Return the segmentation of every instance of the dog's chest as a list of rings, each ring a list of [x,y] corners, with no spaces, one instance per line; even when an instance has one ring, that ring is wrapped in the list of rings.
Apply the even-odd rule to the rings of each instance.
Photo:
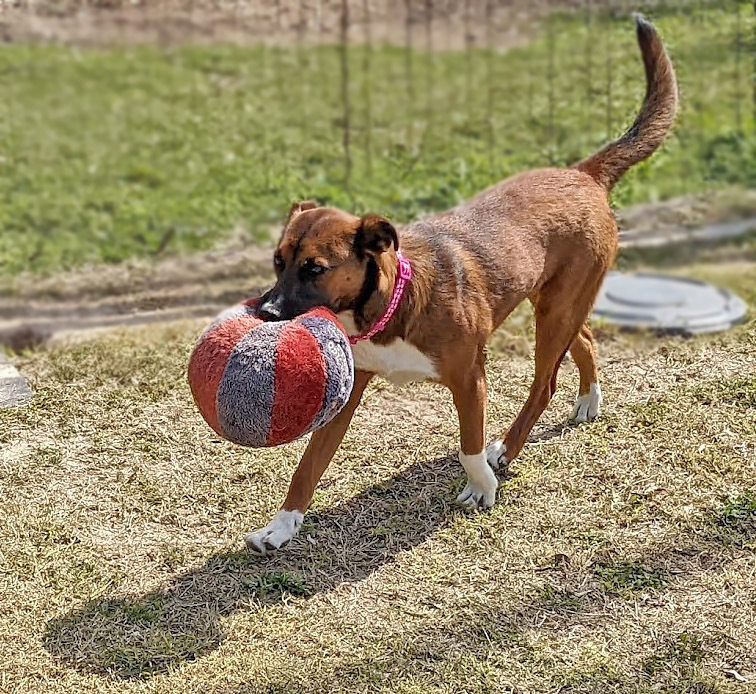
[[[425,354],[409,343],[401,339],[397,339],[387,345],[377,345],[368,340],[352,345],[355,367],[358,369],[378,374],[390,381],[400,385],[411,381],[431,379],[436,380],[440,377],[432,360]],[[339,318],[350,336],[358,334],[351,311],[339,314]]]

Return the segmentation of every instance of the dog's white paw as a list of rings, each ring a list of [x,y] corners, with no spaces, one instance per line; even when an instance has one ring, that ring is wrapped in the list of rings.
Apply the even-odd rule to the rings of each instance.
[[[268,525],[256,532],[247,534],[244,540],[249,551],[260,556],[264,556],[276,551],[287,544],[297,533],[301,527],[304,515],[299,511],[292,511],[280,510]]]
[[[468,476],[468,481],[464,489],[457,497],[458,502],[471,508],[479,508],[486,509],[493,506],[498,485],[498,481],[488,462],[486,452],[482,450],[480,454],[468,455],[460,452],[459,459]]]
[[[460,504],[474,509],[478,508],[483,509],[491,508],[494,504],[497,485],[491,485],[487,488],[481,488],[469,481],[463,491],[458,495],[457,500]]]
[[[497,439],[490,444],[486,449],[486,456],[488,464],[493,470],[498,470],[502,467],[507,468],[509,460],[506,457],[506,447],[503,441],[499,439]]]
[[[599,383],[592,383],[588,393],[577,397],[571,416],[572,419],[579,423],[583,423],[594,420],[599,414],[602,402],[602,395]]]

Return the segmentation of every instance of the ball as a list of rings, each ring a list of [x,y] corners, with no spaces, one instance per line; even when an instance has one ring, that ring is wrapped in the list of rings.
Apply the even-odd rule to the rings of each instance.
[[[352,353],[345,330],[332,312],[324,308],[316,308],[289,321],[266,322],[256,316],[257,298],[225,310],[204,332],[193,350],[188,367],[188,379],[195,402],[202,416],[218,435],[242,446],[267,447],[288,443],[327,424],[342,410],[348,401],[354,385],[354,367]]]

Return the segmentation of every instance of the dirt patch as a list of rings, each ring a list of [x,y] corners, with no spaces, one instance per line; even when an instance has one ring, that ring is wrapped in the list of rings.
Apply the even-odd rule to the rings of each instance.
[[[45,278],[18,277],[10,293],[0,297],[0,344],[17,351],[55,340],[119,327],[163,323],[191,318],[208,319],[227,306],[247,297],[258,295],[271,284],[273,277],[271,262],[273,245],[251,247],[238,239],[232,239],[225,247],[206,253],[155,260],[135,260],[115,266],[99,266]],[[715,229],[742,216],[756,216],[756,196],[753,192],[726,191],[694,196],[622,210],[619,214],[625,243],[630,246],[664,239],[679,233],[699,234],[710,228]],[[727,257],[723,250],[716,258],[719,262],[742,258],[742,250],[733,248],[734,257]],[[689,264],[696,261],[692,247],[679,255]]]
[[[629,246],[661,244],[665,242],[699,238],[713,240],[727,237],[728,230],[734,236],[756,227],[756,190],[724,190],[701,193],[677,198],[658,203],[641,204],[619,210],[617,215],[621,230],[621,239]]]
[[[263,41],[280,45],[323,43],[337,41],[341,35],[343,6],[340,0],[278,0],[274,2],[244,2],[232,0],[109,0],[25,1],[2,4],[2,36],[8,41],[56,41],[83,44],[106,44],[127,42],[174,43],[187,41],[248,43]],[[349,2],[348,14],[349,40],[403,43],[408,38],[419,45],[435,48],[457,49],[491,40],[497,48],[507,48],[529,35],[533,20],[543,15],[549,5],[548,1],[500,0],[490,3],[447,0],[408,3],[404,0],[366,0]]]
[[[49,278],[38,283],[36,288],[22,280],[15,295],[0,298],[0,343],[17,350],[35,346],[57,337],[121,326],[131,326],[173,321],[194,317],[206,318],[215,315],[224,307],[250,296],[258,295],[270,284],[272,277],[272,247],[236,249],[163,260],[159,262],[135,261],[110,268],[99,267]]]

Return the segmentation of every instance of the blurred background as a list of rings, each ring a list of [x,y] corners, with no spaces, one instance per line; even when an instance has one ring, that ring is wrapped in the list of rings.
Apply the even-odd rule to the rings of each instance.
[[[497,180],[530,167],[571,164],[616,136],[632,121],[644,94],[643,72],[629,14],[640,9],[656,22],[677,67],[683,100],[679,123],[661,152],[625,176],[612,197],[624,231],[620,267],[666,267],[714,279],[747,294],[754,281],[756,188],[756,5],[748,0],[541,0],[45,0],[0,0],[0,323],[0,343],[20,350],[70,331],[205,315],[266,285],[270,278],[270,245],[292,200],[310,198],[358,212],[377,211],[400,223],[454,205]]]

